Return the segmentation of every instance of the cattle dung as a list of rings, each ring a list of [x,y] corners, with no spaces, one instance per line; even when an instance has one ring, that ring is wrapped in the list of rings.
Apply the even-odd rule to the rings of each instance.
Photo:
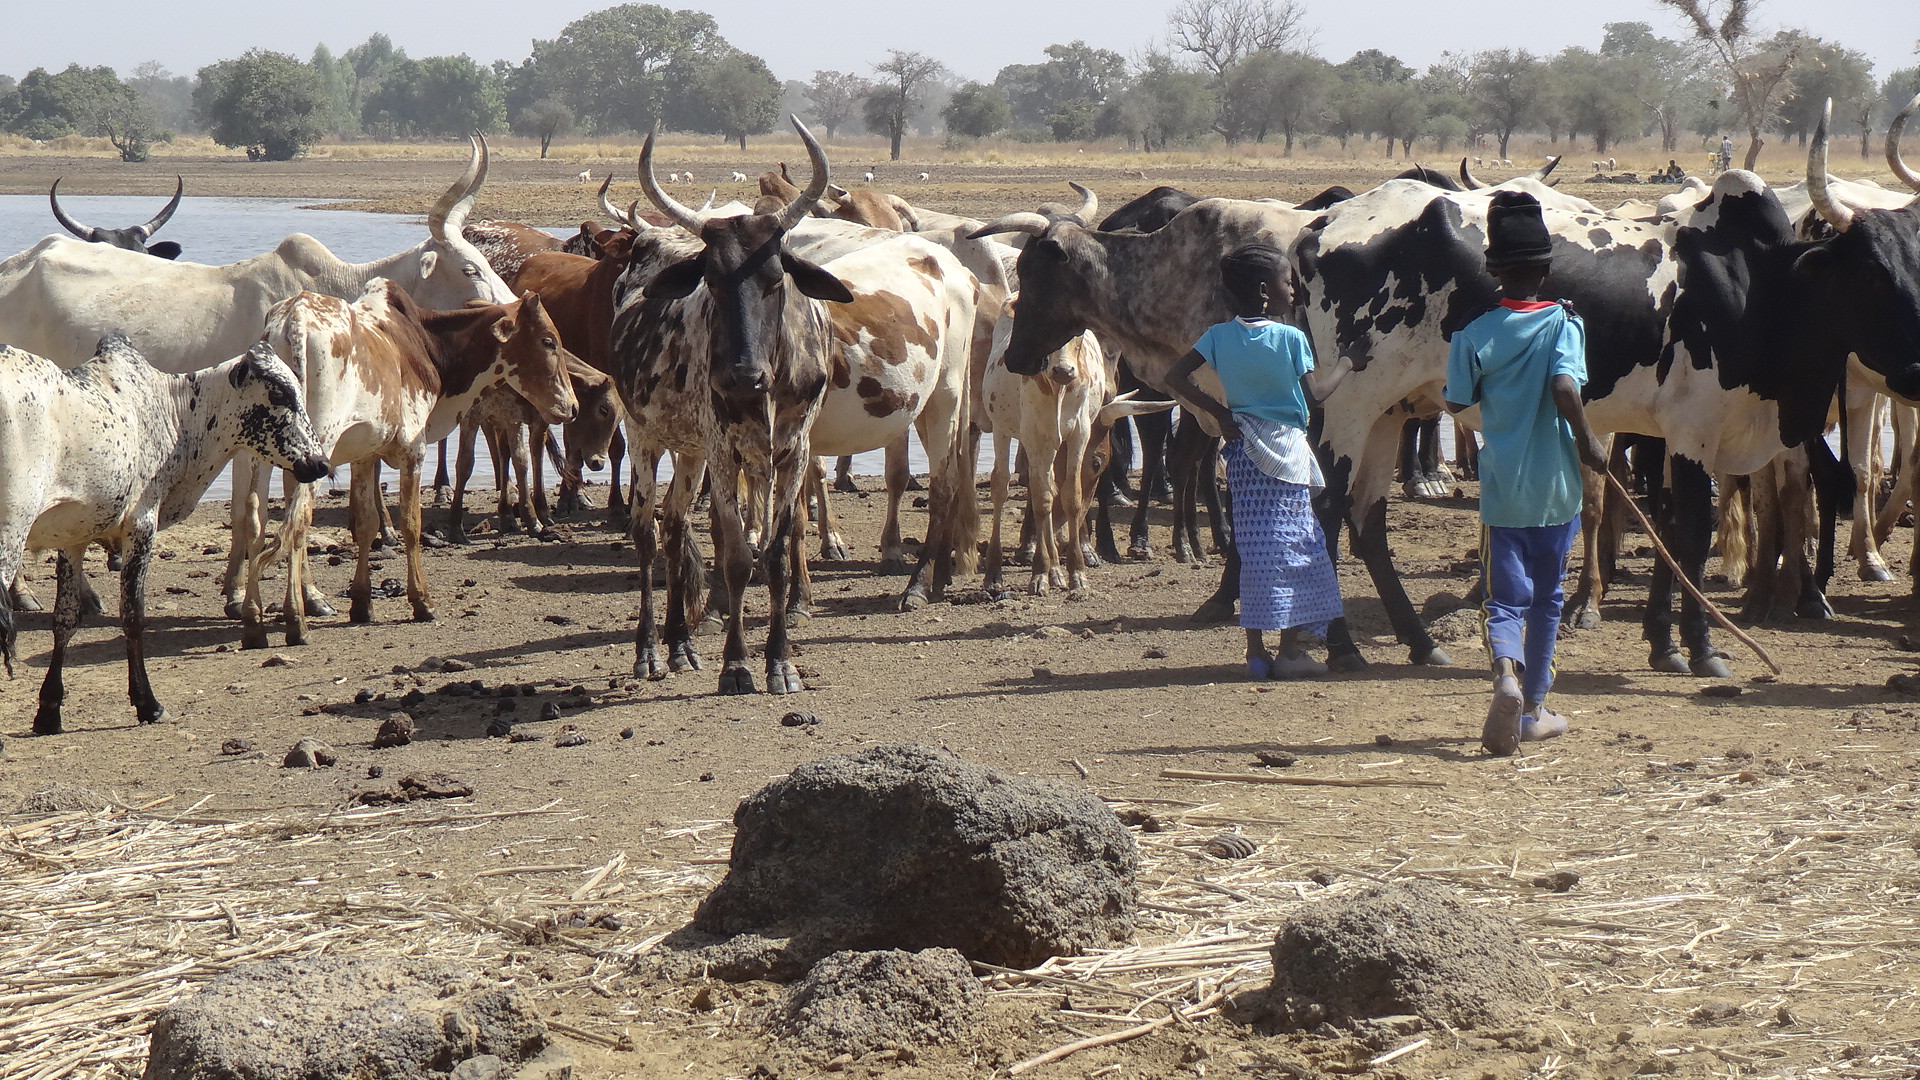
[[[985,994],[966,957],[953,949],[935,948],[914,953],[897,950],[835,953],[823,959],[789,989],[768,1023],[772,1033],[801,1047],[831,1055],[847,1053],[857,1055],[885,1047],[913,1047],[952,1041],[965,1035],[981,1018]]]
[[[1539,957],[1504,917],[1463,905],[1439,884],[1416,883],[1375,885],[1353,896],[1304,905],[1279,929],[1272,950],[1275,974],[1269,998],[1282,1025],[1303,1029],[1325,1022],[1346,1026],[1374,1018],[1411,1014],[1458,1029],[1511,1024],[1543,1000],[1551,986]]]
[[[572,1074],[571,1055],[551,1038],[535,1007],[519,992],[447,962],[413,957],[366,955],[262,962],[239,966],[164,1009],[155,1025],[143,1080],[478,1080],[483,1077],[519,1080],[564,1080]]]
[[[844,950],[953,948],[974,960],[1020,968],[1127,939],[1132,934],[1139,858],[1134,839],[1109,807],[1089,794],[1054,782],[1020,777],[963,761],[946,750],[910,745],[889,745],[805,764],[741,802],[734,815],[736,833],[727,875],[698,908],[691,924],[665,942],[664,972],[709,969],[723,977],[791,979],[828,954]]]

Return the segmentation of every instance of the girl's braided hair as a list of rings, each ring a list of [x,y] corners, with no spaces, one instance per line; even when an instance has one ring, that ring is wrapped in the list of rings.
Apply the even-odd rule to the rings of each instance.
[[[1261,287],[1286,277],[1291,271],[1285,255],[1279,248],[1264,244],[1254,244],[1234,250],[1221,259],[1220,268],[1223,284],[1237,309],[1258,309],[1262,307]]]

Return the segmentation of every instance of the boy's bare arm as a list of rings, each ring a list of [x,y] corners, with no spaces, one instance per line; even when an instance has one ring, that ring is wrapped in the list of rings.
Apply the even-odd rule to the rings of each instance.
[[[1604,447],[1591,429],[1585,416],[1579,388],[1571,375],[1555,375],[1551,383],[1552,395],[1558,412],[1572,426],[1577,451],[1583,464],[1599,473],[1607,470],[1607,454]]]
[[[1191,377],[1206,360],[1197,350],[1190,350],[1174,364],[1167,374],[1167,388],[1184,405],[1204,411],[1217,421],[1225,438],[1231,440],[1239,436],[1239,430],[1230,410],[1223,404],[1198,388]]]

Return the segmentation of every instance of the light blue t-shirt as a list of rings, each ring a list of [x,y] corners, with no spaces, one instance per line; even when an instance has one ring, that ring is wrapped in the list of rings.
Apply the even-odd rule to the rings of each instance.
[[[1445,398],[1454,405],[1481,405],[1480,510],[1483,524],[1500,527],[1535,527],[1570,523],[1582,507],[1582,487],[1572,426],[1560,415],[1551,395],[1552,378],[1565,373],[1582,387],[1586,381],[1584,323],[1557,303],[1532,303],[1511,307],[1502,303],[1452,335]]]
[[[1211,326],[1194,346],[1221,379],[1226,397],[1225,405],[1233,413],[1307,429],[1308,409],[1300,379],[1315,366],[1309,341],[1296,327],[1270,320],[1237,318]]]

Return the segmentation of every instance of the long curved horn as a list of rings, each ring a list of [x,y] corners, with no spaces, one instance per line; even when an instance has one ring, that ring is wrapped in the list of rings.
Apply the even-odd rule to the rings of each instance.
[[[472,154],[469,164],[461,176],[438,199],[428,215],[428,226],[431,234],[437,239],[444,241],[451,232],[456,235],[486,174],[487,163],[484,140],[474,134],[470,139]],[[457,207],[460,213],[454,215]],[[449,229],[450,218],[453,227]]]
[[[184,190],[184,179],[177,174],[177,184],[176,191],[167,205],[151,220],[138,228],[145,238],[149,238],[168,222],[179,206]]]
[[[778,218],[783,229],[791,229],[811,214],[821,196],[825,193],[829,180],[829,165],[823,149],[807,128],[796,115],[790,115],[791,123],[800,136],[808,151],[812,172],[807,188],[783,209]]]
[[[1467,157],[1463,156],[1460,162],[1459,172],[1462,183],[1467,190],[1478,190],[1487,187],[1484,183],[1477,180],[1469,170]]]
[[[1828,132],[1833,102],[1829,97],[1815,132],[1809,154],[1807,170],[1807,188],[1813,204],[1820,216],[1838,232],[1845,232],[1854,221],[1854,210],[1843,201],[1833,196],[1829,188],[1828,163]]]
[[[1090,229],[1096,224],[1099,205],[1097,195],[1090,189],[1078,183],[1069,181],[1069,186],[1082,197],[1082,205],[1072,214]]]
[[[599,203],[605,213],[617,225],[631,225],[632,221],[609,200],[608,192],[613,178],[609,175],[603,181],[598,194]]]
[[[49,197],[52,211],[58,222],[73,235],[84,240],[90,240],[94,230],[72,218],[63,211],[57,200],[57,189],[61,178],[57,178],[50,189]]]
[[[659,185],[653,169],[653,153],[656,133],[650,132],[643,145],[639,159],[639,176],[643,192],[652,203],[673,222],[697,236],[700,232],[704,223],[699,215],[668,195]]]
[[[1886,157],[1892,171],[1916,192],[1920,194],[1920,174],[1904,162],[1899,150],[1900,139],[1907,120],[1920,106],[1920,93],[1913,98],[1890,122],[1886,145]]]
[[[1557,155],[1548,159],[1545,165],[1529,174],[1532,179],[1543,182],[1554,170],[1563,159],[1564,155]]]
[[[1009,214],[969,233],[967,239],[978,239],[994,235],[1015,232],[1036,236],[1043,235],[1052,224],[1046,216],[1028,211],[1022,211]]]

